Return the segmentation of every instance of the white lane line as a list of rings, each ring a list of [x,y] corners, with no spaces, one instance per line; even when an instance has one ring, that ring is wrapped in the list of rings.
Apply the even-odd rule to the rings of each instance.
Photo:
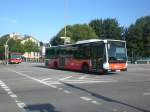
[[[76,81],[78,80],[74,81],[73,81],[69,80],[71,81],[62,81],[65,83],[76,84],[80,84],[84,83],[82,84],[87,83],[103,83],[101,82],[105,83],[115,82],[117,81],[84,81],[80,82],[82,81]]]
[[[11,90],[8,88],[3,89],[8,92]]]
[[[12,92],[9,88],[4,82],[0,80],[0,82],[3,84],[1,86],[8,94],[14,101],[15,103],[16,101],[17,106],[20,108],[24,110],[23,108],[27,105],[26,104],[22,102],[17,100],[18,96]]]
[[[61,81],[63,81],[72,77],[74,76],[69,76],[64,78],[58,79]]]
[[[145,95],[150,95],[150,93],[145,93],[142,95],[147,96]]]
[[[95,101],[91,101],[91,103],[96,104],[101,104],[99,102]]]
[[[18,107],[20,108],[24,108],[26,106],[24,102],[23,104],[21,101],[21,103],[17,103]]]
[[[13,94],[11,94],[10,97],[15,98],[17,98],[17,95]]]
[[[46,81],[50,79],[53,79],[51,78],[46,78],[41,80],[42,81]]]
[[[22,76],[26,77],[27,78],[31,79],[35,81],[48,86],[52,88],[58,88],[54,85],[52,85],[40,80],[26,74],[19,72],[16,71],[11,69],[6,69],[9,71],[14,72],[19,75]]]
[[[84,75],[84,76],[77,78],[80,79],[84,79],[90,75]]]
[[[80,81],[85,82],[112,82],[117,80],[66,80],[67,83],[67,81],[78,82]]]
[[[9,95],[14,93],[12,91],[8,91],[8,95]]]
[[[91,101],[93,99],[86,97],[80,97],[80,99],[87,101]]]
[[[59,82],[45,82],[52,85],[55,84],[63,84]]]
[[[17,103],[22,101],[15,100],[16,104]]]
[[[1,87],[8,87],[4,84],[2,84]]]
[[[2,86],[3,89],[8,89],[8,87],[6,86]]]
[[[64,90],[65,93],[70,94],[71,94],[71,92],[67,90]]]
[[[92,99],[93,98],[85,97],[81,97],[79,98],[85,101],[90,102],[93,104],[99,105],[100,103],[99,102]]]

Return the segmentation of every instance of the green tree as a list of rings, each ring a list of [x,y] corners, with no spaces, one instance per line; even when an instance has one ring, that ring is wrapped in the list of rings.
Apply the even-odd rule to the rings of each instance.
[[[58,34],[51,39],[50,42],[52,46],[60,45],[64,44],[64,41],[59,37],[64,37],[65,35],[65,28],[62,28],[58,33]],[[66,26],[67,31],[66,34],[67,37],[72,37],[72,26],[68,25],[69,26]]]
[[[97,38],[97,34],[96,36],[95,32],[89,25],[85,24],[76,24],[74,25],[69,25],[66,27],[67,31],[66,36],[71,38],[71,43],[73,43],[80,40],[84,40],[88,39]],[[64,37],[65,33],[65,28],[64,28],[60,30],[58,34],[51,39],[50,43],[53,45],[59,45],[63,44],[63,40],[61,39],[60,38],[60,37]]]
[[[21,40],[18,40],[10,39],[7,44],[8,44],[9,50],[11,52],[17,52],[24,53],[23,45],[21,44]],[[5,52],[4,49],[4,45],[5,45],[7,40],[10,38],[8,34],[6,35],[5,35],[0,38],[0,42],[1,48],[0,49],[0,53],[4,53]]]
[[[128,32],[126,34],[126,39],[127,43],[128,53],[129,56],[133,56],[134,54],[134,57],[150,57],[150,49],[149,51],[150,47],[150,16],[145,16],[147,17],[142,17],[136,20],[135,24],[133,24],[128,28]]]
[[[85,24],[76,24],[74,25],[73,26],[73,30],[72,28],[73,35],[72,33],[73,37],[72,35],[72,41],[75,42],[77,41],[90,39],[97,38],[97,36],[95,32],[89,25]]]
[[[100,19],[96,19],[91,21],[89,24],[94,30],[99,38],[102,39],[122,39],[123,32],[123,30],[124,32],[123,27],[119,26],[119,24],[117,20],[116,19],[112,19],[108,18],[109,19],[103,19],[105,20]]]
[[[34,42],[30,40],[27,41],[26,40],[24,44],[23,44],[25,52],[39,52],[39,48],[38,44],[37,44]]]
[[[89,24],[93,29],[98,37],[101,38],[103,38],[103,20],[101,19],[94,19],[96,20],[92,20]]]
[[[21,44],[21,40],[18,40],[10,39],[8,43],[9,49],[9,51],[13,52],[24,53],[25,52],[24,49],[23,45]]]

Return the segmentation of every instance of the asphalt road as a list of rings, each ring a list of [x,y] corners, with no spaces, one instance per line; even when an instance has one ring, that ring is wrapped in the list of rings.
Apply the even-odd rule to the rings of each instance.
[[[16,65],[7,65],[9,66],[0,65],[0,112],[150,112],[150,65],[129,65],[127,72],[116,73],[105,75],[91,74],[87,74],[76,72],[71,71],[59,70],[45,68],[43,64],[24,63]]]

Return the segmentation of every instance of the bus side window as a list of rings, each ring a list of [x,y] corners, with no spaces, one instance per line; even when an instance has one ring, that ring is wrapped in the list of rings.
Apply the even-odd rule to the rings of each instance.
[[[76,59],[80,58],[80,54],[79,47],[75,45],[74,47],[73,45],[73,49],[72,53],[74,58]]]
[[[103,47],[104,48],[103,44],[100,44],[97,50],[98,50],[97,53],[97,54],[99,58],[103,58],[104,51]]]

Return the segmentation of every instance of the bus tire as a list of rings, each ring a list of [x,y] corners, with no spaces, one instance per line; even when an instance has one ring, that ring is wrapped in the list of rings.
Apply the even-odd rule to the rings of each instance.
[[[89,72],[89,68],[88,64],[83,64],[82,67],[82,72],[87,73]]]

